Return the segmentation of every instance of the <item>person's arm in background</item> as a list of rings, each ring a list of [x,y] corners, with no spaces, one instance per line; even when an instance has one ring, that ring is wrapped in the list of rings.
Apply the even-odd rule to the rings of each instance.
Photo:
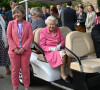
[[[77,21],[77,15],[75,9],[74,11],[74,23],[78,22]]]
[[[33,21],[32,19],[31,27],[32,25],[32,30],[35,30],[37,27],[37,22],[35,18]]]
[[[7,19],[8,12],[6,12],[5,15],[5,21],[8,26],[8,17]]]
[[[83,19],[80,20],[81,23],[86,21],[86,13],[85,13],[81,16],[83,16]]]

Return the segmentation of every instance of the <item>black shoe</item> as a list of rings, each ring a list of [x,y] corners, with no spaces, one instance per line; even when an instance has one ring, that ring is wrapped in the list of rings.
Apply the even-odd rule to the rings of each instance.
[[[69,84],[71,83],[70,79],[68,77],[64,79],[61,77],[62,80]]]
[[[73,81],[73,76],[72,78],[69,74],[67,78],[70,82],[71,84]]]

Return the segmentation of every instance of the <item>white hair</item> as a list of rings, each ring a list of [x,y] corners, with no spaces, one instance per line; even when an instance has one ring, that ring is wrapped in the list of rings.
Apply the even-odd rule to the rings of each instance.
[[[50,20],[55,21],[56,26],[58,24],[58,20],[53,16],[49,16],[45,21],[46,26]]]
[[[33,16],[37,16],[42,17],[43,15],[42,9],[39,7],[33,7],[35,8],[31,8],[30,12]]]

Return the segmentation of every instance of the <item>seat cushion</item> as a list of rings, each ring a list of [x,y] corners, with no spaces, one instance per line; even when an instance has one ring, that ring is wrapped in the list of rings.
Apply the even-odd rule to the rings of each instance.
[[[94,50],[93,40],[92,42],[91,34],[89,33],[84,33],[76,31],[72,31],[74,32],[70,32],[66,37],[66,41],[65,46],[73,52],[79,57],[82,57],[90,53],[96,52]],[[67,52],[65,53],[69,54],[67,55],[72,57],[72,55]]]
[[[42,28],[37,28],[35,31],[34,37],[34,41],[38,44],[39,44],[39,40],[40,30],[41,32]]]
[[[33,38],[32,43],[34,41],[34,37],[36,29],[35,31],[34,29],[33,34]]]
[[[88,59],[95,59],[96,57],[96,53],[90,53],[82,57],[80,57],[81,60]],[[75,60],[74,59],[74,61],[75,61]]]
[[[41,54],[40,50],[36,49],[32,49],[32,53],[33,52],[37,54]]]
[[[100,59],[95,58],[93,59],[86,59],[81,61],[83,69],[84,72],[89,73],[100,72]],[[72,62],[71,65],[71,69],[73,69],[79,71],[80,71],[79,63],[76,61],[74,62]]]
[[[38,58],[37,56],[38,60],[45,62],[46,62],[44,59],[43,55],[42,54],[38,54]]]
[[[96,53],[89,53],[87,57],[89,59],[93,59],[97,58],[96,55]]]

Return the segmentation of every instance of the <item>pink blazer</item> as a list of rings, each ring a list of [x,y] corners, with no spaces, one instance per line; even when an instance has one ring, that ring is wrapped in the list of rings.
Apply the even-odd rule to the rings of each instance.
[[[7,37],[9,46],[9,50],[8,53],[11,54],[16,54],[12,51],[16,48],[19,47],[19,40],[18,31],[17,24],[17,20],[13,20],[9,22],[7,29]],[[30,44],[31,44],[33,37],[32,28],[30,23],[24,20],[23,21],[23,27],[21,41],[21,45],[25,50],[24,54],[31,54]]]

